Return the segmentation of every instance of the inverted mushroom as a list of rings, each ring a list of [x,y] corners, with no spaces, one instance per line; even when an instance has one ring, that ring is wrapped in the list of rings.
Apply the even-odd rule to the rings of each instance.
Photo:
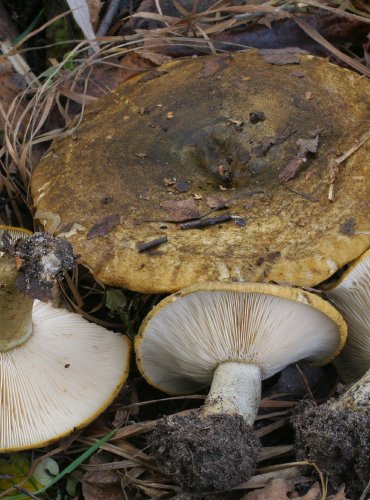
[[[86,112],[79,127],[68,138],[56,141],[35,170],[30,182],[37,215],[48,231],[63,235],[73,243],[75,250],[97,278],[107,284],[147,293],[172,292],[201,281],[274,281],[306,286],[315,286],[365,251],[370,242],[368,227],[368,192],[370,179],[369,140],[336,166],[335,160],[358,144],[368,131],[370,84],[355,73],[331,64],[327,60],[305,55],[297,55],[297,65],[271,65],[257,50],[243,53],[183,59],[129,80],[112,93],[93,104]],[[181,229],[180,223],[199,222],[191,229]],[[163,242],[143,252],[143,245]]]
[[[346,326],[340,314],[328,303],[317,296],[299,289],[274,285],[241,283],[227,284],[213,282],[193,286],[165,298],[146,317],[135,340],[135,349],[139,368],[146,380],[156,387],[171,394],[191,393],[211,384],[210,391],[203,407],[193,415],[185,417],[170,417],[154,431],[150,444],[158,462],[166,472],[185,489],[202,490],[225,490],[248,478],[253,472],[257,457],[258,447],[251,427],[255,419],[260,401],[261,380],[271,376],[289,364],[302,359],[321,364],[327,363],[339,352],[346,338]]]
[[[348,334],[346,344],[334,363],[342,379],[347,383],[357,382],[353,385],[340,397],[318,406],[310,401],[303,402],[293,420],[296,436],[296,445],[298,455],[316,463],[322,472],[327,474],[330,481],[336,488],[345,483],[347,492],[354,498],[359,498],[368,483],[370,467],[370,250],[368,250],[347,269],[336,284],[326,292],[329,299],[341,312],[348,325]]]
[[[0,414],[0,452],[10,452],[43,446],[68,434],[88,424],[110,404],[122,387],[128,375],[130,344],[128,338],[86,321],[77,314],[32,299],[17,290],[15,285],[18,275],[14,258],[3,247],[0,259]],[[2,226],[0,236],[7,235],[6,241],[12,243],[21,238],[29,238],[29,231]],[[43,257],[48,266],[55,263],[54,255]]]
[[[370,249],[348,267],[340,279],[331,289],[326,292],[328,298],[342,313],[348,326],[348,335],[347,342],[341,353],[336,359],[335,364],[341,377],[345,383],[351,383],[359,379],[370,367]]]

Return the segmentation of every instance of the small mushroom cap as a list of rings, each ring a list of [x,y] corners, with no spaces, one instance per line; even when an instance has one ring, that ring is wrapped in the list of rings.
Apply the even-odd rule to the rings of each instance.
[[[298,65],[271,65],[257,50],[246,53],[182,59],[125,82],[116,91],[90,106],[76,132],[61,140],[57,140],[35,170],[31,181],[36,213],[48,232],[60,220],[57,233],[68,238],[83,261],[101,282],[146,293],[173,292],[200,281],[264,281],[287,282],[302,286],[313,286],[328,278],[346,263],[359,256],[369,246],[368,223],[368,199],[370,176],[370,141],[364,144],[340,165],[334,181],[334,202],[327,197],[333,178],[332,161],[351,149],[368,130],[370,83],[356,74],[319,58],[302,55]],[[201,229],[181,230],[180,222],[227,213],[240,218]],[[137,245],[165,237],[167,242],[146,252],[139,253]]]
[[[335,361],[335,364],[341,377],[347,384],[355,381],[363,375],[370,367],[370,249],[348,267],[340,279],[331,289],[326,292],[329,299],[340,311],[343,315],[348,326],[348,336],[346,344],[340,355]]]
[[[221,363],[227,361],[237,361],[259,365],[263,379],[269,377],[289,364],[305,359],[318,364],[325,364],[335,357],[343,346],[346,338],[346,325],[338,311],[320,297],[297,288],[266,284],[235,283],[231,284],[213,282],[195,285],[165,298],[146,317],[135,340],[135,348],[138,366],[143,375],[150,384],[168,393],[187,393],[194,392],[211,383],[215,368]]]
[[[119,392],[128,376],[129,364],[130,343],[127,337],[109,331],[95,324],[91,324],[78,315],[61,309],[56,309],[44,303],[35,300],[33,308],[33,335],[25,343],[14,349],[0,353],[0,452],[11,452],[44,446],[69,434],[73,431],[90,423],[110,404]]]

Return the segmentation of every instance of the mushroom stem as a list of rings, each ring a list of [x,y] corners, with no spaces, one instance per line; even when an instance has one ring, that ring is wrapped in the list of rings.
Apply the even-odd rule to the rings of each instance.
[[[15,287],[15,282],[17,275],[17,270],[14,261],[14,257],[5,254],[1,256],[0,275],[0,315],[1,319],[0,342],[0,352],[11,350],[23,343],[32,335],[32,312],[33,300],[19,292]]]
[[[258,410],[261,394],[261,373],[259,367],[253,364],[231,361],[220,364],[215,370],[210,390],[202,411],[203,415],[218,414],[222,414],[241,415],[246,423],[252,426],[255,420]]]

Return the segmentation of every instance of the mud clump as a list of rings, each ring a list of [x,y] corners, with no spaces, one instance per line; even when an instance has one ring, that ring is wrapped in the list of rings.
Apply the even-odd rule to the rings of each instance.
[[[17,289],[31,298],[49,302],[53,297],[53,291],[56,277],[65,271],[73,268],[77,261],[78,256],[74,255],[72,245],[66,240],[62,238],[54,237],[46,233],[36,232],[28,237],[19,239],[15,241],[3,237],[2,247],[15,257],[16,263],[19,270],[19,274],[16,280],[16,285]]]
[[[346,493],[352,500],[360,497],[369,480],[370,462],[370,415],[357,412],[347,408],[339,408],[333,401],[317,406],[306,401],[300,404],[292,420],[296,435],[297,458],[304,458],[316,464],[321,471],[327,475],[329,481],[333,487],[338,489],[344,483],[346,487]]]
[[[168,475],[175,482],[185,491],[199,492],[204,491],[222,491],[227,490],[251,477],[255,469],[260,445],[250,426],[246,424],[240,415],[213,415],[205,416],[198,412],[193,412],[188,415],[168,417],[158,424],[156,428],[149,437],[149,444],[151,451],[164,474]]]

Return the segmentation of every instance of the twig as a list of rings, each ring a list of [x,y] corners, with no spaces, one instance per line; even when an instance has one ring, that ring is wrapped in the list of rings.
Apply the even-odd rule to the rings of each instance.
[[[197,229],[209,226],[218,224],[232,220],[233,220],[233,216],[229,214],[224,214],[226,215],[215,216],[217,217],[212,217],[204,219],[200,219],[180,224],[179,227],[184,230],[193,229]]]
[[[307,379],[305,375],[300,367],[298,363],[295,364],[296,368],[301,378],[306,390],[310,397],[312,401],[316,403],[317,405],[317,402],[311,390]]]
[[[139,254],[140,253],[147,251],[160,245],[168,241],[167,235],[145,243],[137,243],[136,247]]]
[[[361,147],[365,144],[370,137],[370,129],[357,141],[357,143],[353,146],[341,156],[337,158],[332,160],[329,164],[329,173],[330,183],[329,187],[328,198],[330,201],[334,201],[334,184],[336,176],[338,172],[338,168],[340,164],[341,164],[345,161],[355,152]]]
[[[9,60],[13,67],[16,72],[24,77],[29,86],[34,87],[39,87],[39,82],[35,74],[31,70],[29,66],[23,57],[18,53],[13,53],[13,55],[9,55],[13,48],[12,44],[7,40],[3,40],[5,41],[0,42],[1,51],[4,55]]]
[[[101,37],[106,35],[119,8],[120,0],[110,0],[110,2],[106,12],[101,22],[96,35],[97,37]]]

